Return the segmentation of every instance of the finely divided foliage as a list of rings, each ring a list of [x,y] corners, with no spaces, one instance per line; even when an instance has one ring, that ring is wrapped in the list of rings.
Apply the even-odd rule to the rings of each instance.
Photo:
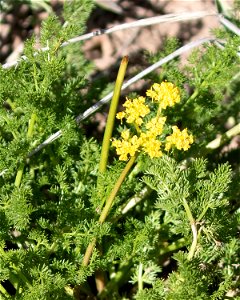
[[[160,74],[154,73],[149,77],[153,80],[148,89],[132,97],[128,96],[121,112],[117,113],[110,151],[107,155],[106,170],[100,170],[99,165],[102,159],[101,142],[90,136],[86,129],[91,121],[78,125],[75,118],[100,99],[99,86],[102,94],[108,89],[108,78],[98,79],[93,83],[88,82],[93,66],[86,60],[77,44],[61,47],[63,42],[84,32],[86,21],[93,7],[92,1],[88,0],[66,1],[63,14],[64,25],[53,15],[42,26],[40,45],[49,49],[35,54],[34,38],[26,42],[25,51],[26,59],[13,68],[0,68],[0,295],[0,299],[46,300],[55,299],[128,299],[147,300],[156,299],[173,300],[193,299],[206,300],[239,298],[239,261],[240,245],[238,237],[239,211],[239,148],[227,147],[229,142],[225,127],[239,126],[239,37],[225,28],[215,32],[216,37],[223,42],[223,49],[211,43],[192,53],[186,66],[180,68],[176,58],[163,67]],[[148,58],[151,62],[176,50],[178,43],[173,39],[166,42],[164,50]],[[37,146],[59,129],[62,137],[29,157]],[[209,143],[221,134],[220,143],[209,148]],[[240,133],[235,130],[231,137]],[[230,22],[239,22],[229,17]]]

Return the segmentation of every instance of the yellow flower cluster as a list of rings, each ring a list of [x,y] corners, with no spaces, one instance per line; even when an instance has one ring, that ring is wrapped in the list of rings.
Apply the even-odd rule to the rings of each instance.
[[[142,96],[131,100],[127,98],[126,102],[122,105],[125,107],[125,111],[118,113],[116,117],[122,121],[125,117],[127,123],[132,123],[135,127],[137,134],[131,134],[130,129],[122,131],[121,136],[122,140],[113,139],[112,145],[115,147],[120,160],[124,160],[125,161],[134,156],[138,152],[142,151],[148,154],[151,158],[156,157],[161,157],[163,154],[161,147],[163,142],[158,139],[162,135],[164,126],[167,118],[163,116],[159,116],[159,109],[157,116],[144,123],[143,118],[150,113],[149,106],[145,104],[146,98]],[[160,109],[164,109],[168,106],[172,106],[180,101],[180,97],[179,90],[172,83],[164,82],[160,84],[154,83],[150,90],[146,91],[146,95],[152,97],[153,100],[157,101]],[[177,126],[172,126],[173,134],[166,137],[165,150],[168,151],[174,146],[179,150],[183,149],[184,151],[188,150],[193,141],[193,136],[188,134],[187,129],[180,131]]]
[[[123,130],[121,134],[122,140],[119,140],[113,139],[112,145],[116,148],[116,151],[119,156],[119,159],[124,161],[128,160],[128,156],[130,155],[131,157],[135,155],[136,151],[137,152],[140,145],[139,144],[139,138],[135,135],[131,137],[130,135],[130,131],[128,130]]]
[[[152,101],[158,102],[160,106],[161,109],[165,109],[169,106],[171,107],[180,102],[180,94],[179,89],[172,84],[173,83],[167,82],[165,81],[160,84],[156,83],[153,84],[151,88],[147,90],[146,95],[152,98]]]
[[[132,100],[127,99],[125,103],[123,105],[126,109],[125,108],[125,112],[121,112],[116,115],[117,118],[123,120],[121,119],[126,118],[127,123],[134,123],[139,126],[143,123],[143,122],[142,118],[146,116],[150,111],[149,107],[143,103],[145,103],[145,97],[139,96],[141,97],[136,98]]]
[[[170,150],[173,145],[175,145],[178,150],[184,149],[182,150],[186,151],[190,148],[190,144],[194,143],[193,142],[193,136],[188,134],[187,129],[186,127],[183,131],[180,131],[178,127],[176,126],[172,126],[173,132],[173,134],[169,136],[166,137],[166,141],[165,150],[168,151]]]
[[[163,130],[163,127],[166,121],[166,117],[154,117],[156,118],[152,118],[146,125],[146,129],[148,129],[150,135],[154,137],[155,137],[161,134]]]
[[[140,136],[135,135],[131,136],[130,133],[130,129],[122,131],[121,135],[122,139],[120,140],[113,139],[112,145],[116,148],[116,151],[119,156],[119,159],[125,161],[129,159],[127,158],[134,156],[138,152],[142,150],[146,153],[152,158],[154,157],[158,157],[162,156],[162,151],[160,150],[161,142],[156,139],[162,132],[163,128],[166,118],[164,117],[160,117],[158,118],[154,118],[149,121],[146,126],[148,130],[145,132],[140,131]]]
[[[163,154],[160,148],[162,143],[158,140],[149,132],[145,133],[141,133],[140,138],[139,137],[141,147],[144,152],[148,154],[151,158],[156,157],[161,157]]]

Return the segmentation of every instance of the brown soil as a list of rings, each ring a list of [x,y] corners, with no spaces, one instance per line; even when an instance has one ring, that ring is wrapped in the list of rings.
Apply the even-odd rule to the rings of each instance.
[[[145,50],[152,52],[158,51],[161,47],[163,41],[166,37],[173,36],[178,37],[181,41],[185,42],[204,37],[209,36],[211,29],[215,28],[220,25],[216,17],[207,17],[203,19],[186,22],[179,22],[168,24],[163,24],[124,30],[107,35],[98,36],[90,40],[85,41],[84,46],[86,57],[95,62],[96,67],[100,70],[106,70],[124,55],[129,55],[138,58],[138,54]],[[123,0],[115,1],[105,1],[101,0],[97,1],[106,7],[97,6],[88,22],[88,32],[101,28],[109,28],[115,25],[138,20],[144,18],[171,13],[197,11],[215,11],[214,1],[208,0],[196,1],[192,0],[178,1],[180,0],[170,1],[158,0],[130,1]],[[9,11],[1,13],[0,36],[1,40],[0,49],[0,63],[15,61],[23,51],[23,42],[33,34],[39,35],[41,21],[48,17],[48,13],[42,9],[36,10],[25,4],[21,4],[20,1],[15,1]],[[61,9],[62,1],[52,0],[52,10],[59,12]],[[114,9],[114,12],[107,10],[108,9]]]

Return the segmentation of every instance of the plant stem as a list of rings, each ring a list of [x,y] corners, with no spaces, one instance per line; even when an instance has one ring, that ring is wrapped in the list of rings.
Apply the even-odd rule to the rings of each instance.
[[[36,92],[37,91],[39,90],[37,79],[37,71],[36,64],[33,64],[33,75]]]
[[[185,247],[187,242],[185,238],[180,238],[180,239],[174,242],[173,242],[160,250],[160,256],[170,252],[173,252],[182,248]]]
[[[90,260],[93,250],[95,247],[96,243],[96,239],[94,239],[88,246],[85,253],[82,264],[82,266],[87,266]]]
[[[126,71],[126,70],[128,63],[128,58],[126,55],[122,60],[120,66],[117,77],[114,90],[112,99],[109,112],[105,130],[104,135],[101,153],[101,155],[99,167],[99,172],[105,172],[107,165],[108,158],[110,145],[111,138],[114,125],[115,117],[119,100],[121,89]]]
[[[21,269],[13,263],[12,262],[10,269],[10,278],[9,280],[13,285],[14,286],[16,282],[18,285],[19,281],[19,278],[22,279],[23,282],[27,284],[26,285],[30,287],[31,285],[31,283],[29,281],[21,271]],[[6,255],[5,251],[1,248],[0,249],[0,254],[6,261]],[[4,289],[7,294],[7,292],[1,284],[0,285],[0,292],[4,293]],[[15,271],[12,271],[13,270]]]
[[[143,286],[142,275],[143,267],[142,263],[139,264],[138,277],[138,289],[139,291],[143,290]]]
[[[0,291],[7,299],[11,297],[10,296],[6,290],[2,285],[1,283],[0,285]]]
[[[108,198],[101,214],[99,218],[99,223],[102,224],[106,219],[113,203],[114,199],[122,184],[129,171],[133,165],[135,161],[137,156],[133,156],[128,162],[125,167],[118,179],[115,185]],[[94,239],[88,246],[84,256],[82,264],[83,266],[87,266],[91,257],[93,250],[96,244],[96,239]]]
[[[198,236],[197,228],[195,222],[192,225],[191,223],[191,227],[193,235],[193,239],[192,244],[189,251],[188,256],[188,260],[191,260],[193,257],[196,249]]]
[[[133,165],[136,159],[136,156],[133,156],[128,162],[125,167],[117,181],[106,202],[105,206],[101,214],[99,219],[99,223],[101,224],[105,221],[111,207],[114,199],[122,184],[129,171]]]
[[[15,186],[18,187],[20,186],[23,173],[24,169],[24,163],[21,163],[18,169],[15,181]]]
[[[37,118],[37,116],[34,112],[31,116],[31,119],[29,120],[29,124],[28,128],[27,137],[29,139],[31,138],[33,134],[33,130],[35,122]]]
[[[187,216],[190,222],[190,224],[196,223],[195,222],[195,221],[192,214],[189,206],[185,198],[183,198],[183,205],[185,209]]]
[[[193,100],[199,95],[201,88],[207,85],[208,83],[208,78],[212,78],[210,77],[214,74],[215,70],[213,70],[208,74],[207,78],[204,79],[200,85],[187,100],[183,105],[182,107],[186,105],[189,102]]]
[[[102,294],[100,293],[104,290],[106,283],[106,277],[105,272],[104,272],[101,270],[96,270],[95,275],[95,280],[96,286],[98,293],[98,294]]]
[[[11,266],[13,270],[15,270],[18,280],[19,282],[19,278],[22,279],[23,282],[29,287],[31,287],[32,286],[30,282],[26,277],[21,271],[19,267],[18,267],[14,264]]]
[[[193,256],[196,249],[197,243],[198,232],[197,231],[196,223],[191,212],[191,210],[185,198],[183,200],[183,205],[185,209],[187,216],[191,225],[191,226],[193,237],[192,245],[191,245],[188,256],[188,260],[191,260]]]
[[[218,137],[209,143],[206,147],[208,150],[212,150],[216,149],[222,145],[227,140],[228,140],[233,137],[239,134],[240,132],[240,123],[236,125],[222,135]]]
[[[120,288],[124,282],[128,281],[128,280],[130,276],[130,270],[132,266],[132,257],[128,257],[130,258],[125,258],[127,259],[120,263],[118,270],[113,278],[111,278],[100,295],[100,299],[111,299],[111,297],[112,293]]]
[[[28,128],[27,137],[29,139],[31,138],[33,134],[33,130],[35,122],[37,118],[37,116],[34,112],[31,116],[31,119],[29,120],[29,124]],[[21,163],[18,169],[15,181],[15,186],[18,187],[20,186],[23,173],[24,169],[24,163]]]
[[[196,98],[197,97],[199,93],[199,89],[196,89],[193,93],[186,101],[182,106],[182,108],[189,102]]]
[[[197,218],[197,222],[200,222],[206,213],[209,208],[209,205],[206,205],[203,210],[199,217]]]
[[[116,113],[120,96],[122,86],[128,63],[128,58],[126,55],[122,60],[119,69],[115,85],[112,99],[107,120],[103,141],[99,166],[99,174],[106,171],[109,153],[110,143],[114,126],[115,118]],[[98,292],[101,292],[105,285],[104,280],[104,276],[100,270],[96,274],[96,283]],[[95,246],[96,241],[93,241],[88,247],[86,252],[87,256],[84,256],[83,265],[87,265],[91,256],[93,250]],[[104,204],[104,198],[101,204],[101,209]]]

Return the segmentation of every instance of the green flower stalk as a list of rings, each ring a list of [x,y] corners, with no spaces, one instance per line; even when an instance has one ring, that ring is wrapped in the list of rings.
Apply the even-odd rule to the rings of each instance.
[[[106,170],[109,152],[110,145],[115,118],[117,108],[119,100],[121,89],[126,71],[128,63],[128,58],[126,55],[122,60],[119,70],[112,99],[108,117],[105,131],[104,135],[102,148],[99,167],[99,173],[104,173]],[[105,220],[110,209],[114,198],[122,183],[120,183],[118,188],[114,189],[109,198],[104,208],[100,217],[99,222],[101,223]],[[84,266],[88,265],[91,256],[96,243],[96,239],[94,239],[88,246],[86,251],[84,257],[82,264]],[[116,193],[113,191],[116,190]]]
[[[103,224],[107,217],[112,205],[115,198],[123,182],[134,163],[136,159],[135,155],[134,157],[133,157],[129,160],[121,174],[116,183],[110,195],[107,200],[105,205],[99,218],[99,223],[102,224]],[[82,264],[83,266],[87,266],[90,260],[93,250],[95,247],[96,243],[96,239],[94,239],[88,246],[84,256]]]
[[[104,134],[103,142],[99,167],[99,171],[100,173],[105,172],[107,165],[108,155],[109,153],[110,143],[114,126],[115,117],[118,104],[121,90],[128,63],[128,58],[126,55],[122,60],[117,77],[117,78],[112,99],[108,117],[106,127]]]

